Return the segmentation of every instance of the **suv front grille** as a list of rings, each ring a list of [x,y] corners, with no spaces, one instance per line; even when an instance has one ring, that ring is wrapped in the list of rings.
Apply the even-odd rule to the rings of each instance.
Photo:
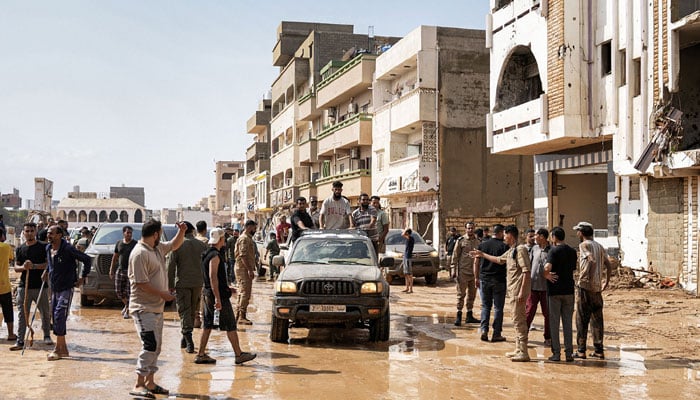
[[[301,293],[307,295],[356,295],[356,289],[354,283],[349,281],[341,281],[315,280],[313,281],[304,281],[301,288]]]
[[[99,273],[104,275],[108,275],[110,270],[111,265],[112,255],[110,254],[108,255],[98,255],[97,260],[97,265],[95,266]]]

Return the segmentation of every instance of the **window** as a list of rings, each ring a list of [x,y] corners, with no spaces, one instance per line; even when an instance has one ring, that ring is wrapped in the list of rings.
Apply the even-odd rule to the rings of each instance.
[[[609,41],[601,44],[601,75],[604,76],[610,75],[612,71],[612,53],[611,42]]]
[[[619,78],[620,76],[619,85],[620,87],[625,86],[627,83],[626,70],[626,50],[622,50],[618,53],[620,54],[618,67],[619,71]]]
[[[408,144],[407,147],[407,152],[406,157],[419,156],[422,152],[422,144]]]
[[[632,87],[633,97],[639,96],[641,93],[641,60],[642,59],[638,58],[633,60],[632,67],[632,83],[631,81]]]
[[[631,176],[629,180],[629,200],[640,200],[640,177],[638,176]]]

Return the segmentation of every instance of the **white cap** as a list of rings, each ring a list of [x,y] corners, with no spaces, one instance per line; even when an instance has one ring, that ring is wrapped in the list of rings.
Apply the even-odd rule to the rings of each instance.
[[[210,231],[210,238],[208,242],[210,244],[217,244],[221,239],[221,238],[225,237],[225,232],[223,229],[219,228],[215,228]]]

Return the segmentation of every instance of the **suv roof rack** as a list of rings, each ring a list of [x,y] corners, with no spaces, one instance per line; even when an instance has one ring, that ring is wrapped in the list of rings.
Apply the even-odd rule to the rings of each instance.
[[[301,231],[301,236],[315,235],[324,234],[352,234],[364,236],[367,236],[367,234],[364,230],[358,229],[327,229],[323,230],[319,229],[307,229]]]

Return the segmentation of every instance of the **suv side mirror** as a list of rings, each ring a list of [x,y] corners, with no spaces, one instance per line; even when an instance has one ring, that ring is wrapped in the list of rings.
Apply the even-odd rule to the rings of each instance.
[[[276,256],[274,256],[272,260],[272,264],[277,267],[285,265],[284,256],[278,255]]]
[[[395,261],[393,257],[382,257],[380,261],[380,267],[384,268],[385,267],[393,267],[395,263]]]
[[[427,245],[431,246],[433,242],[432,240],[427,240],[426,243]]]

